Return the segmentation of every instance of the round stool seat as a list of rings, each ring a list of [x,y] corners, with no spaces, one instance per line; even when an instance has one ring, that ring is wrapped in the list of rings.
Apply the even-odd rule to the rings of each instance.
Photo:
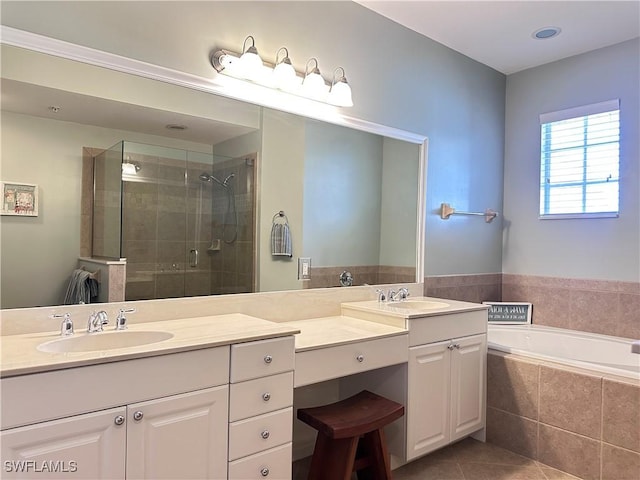
[[[353,471],[358,472],[358,478],[381,480],[391,479],[390,468],[383,427],[404,415],[403,405],[365,390],[353,396],[335,403],[323,406],[299,409],[297,413],[297,418],[319,431],[317,437],[308,479],[313,480],[349,480]]]

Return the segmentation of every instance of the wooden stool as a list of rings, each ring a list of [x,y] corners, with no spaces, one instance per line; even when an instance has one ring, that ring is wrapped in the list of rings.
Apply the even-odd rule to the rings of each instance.
[[[391,476],[389,459],[384,435],[383,427],[404,415],[404,409],[402,405],[365,390],[349,398],[329,405],[298,410],[297,417],[318,431],[308,478],[310,480],[349,480],[353,471],[358,472],[358,479],[390,480]]]

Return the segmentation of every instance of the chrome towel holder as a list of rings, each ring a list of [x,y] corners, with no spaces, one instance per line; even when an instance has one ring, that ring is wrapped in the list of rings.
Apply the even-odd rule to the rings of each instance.
[[[441,219],[446,220],[452,215],[482,216],[485,216],[485,223],[490,223],[498,216],[498,212],[488,209],[483,213],[479,212],[469,212],[457,211],[447,203],[441,203],[440,214]]]

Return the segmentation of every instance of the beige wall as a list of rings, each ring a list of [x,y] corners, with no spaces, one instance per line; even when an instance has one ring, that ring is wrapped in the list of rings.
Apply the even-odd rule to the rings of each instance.
[[[1,308],[8,308],[62,304],[70,273],[76,266],[80,250],[81,192],[82,168],[82,147],[108,148],[124,138],[139,142],[160,144],[193,150],[205,151],[209,146],[187,142],[178,142],[160,137],[57,121],[2,111],[2,166],[1,175],[3,180],[38,184],[40,189],[40,201],[39,216],[34,218],[0,216],[1,234]]]

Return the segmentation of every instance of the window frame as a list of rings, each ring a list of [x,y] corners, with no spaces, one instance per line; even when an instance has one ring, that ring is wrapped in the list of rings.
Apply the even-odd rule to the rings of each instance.
[[[618,188],[618,206],[617,211],[559,213],[541,213],[549,208],[549,197],[552,187],[543,184],[543,178],[549,178],[551,164],[549,157],[551,150],[548,144],[550,137],[543,134],[545,125],[555,122],[566,120],[584,118],[585,125],[583,132],[584,137],[582,145],[575,148],[583,148],[585,159],[588,147],[586,139],[587,132],[586,127],[587,116],[616,111],[620,112],[619,99],[618,99],[552,112],[540,114],[540,136],[539,193],[538,212],[540,220],[557,219],[613,218],[619,217],[620,209],[620,174],[617,178]],[[576,181],[574,186],[582,187],[583,193],[583,208],[586,202],[586,186],[604,183],[604,180],[587,180],[587,166],[583,162],[582,174],[582,181]],[[620,133],[618,139],[618,173],[620,166]],[[618,119],[618,127],[620,131],[620,119]],[[569,181],[564,187],[571,186]],[[546,142],[548,148],[543,148]]]

